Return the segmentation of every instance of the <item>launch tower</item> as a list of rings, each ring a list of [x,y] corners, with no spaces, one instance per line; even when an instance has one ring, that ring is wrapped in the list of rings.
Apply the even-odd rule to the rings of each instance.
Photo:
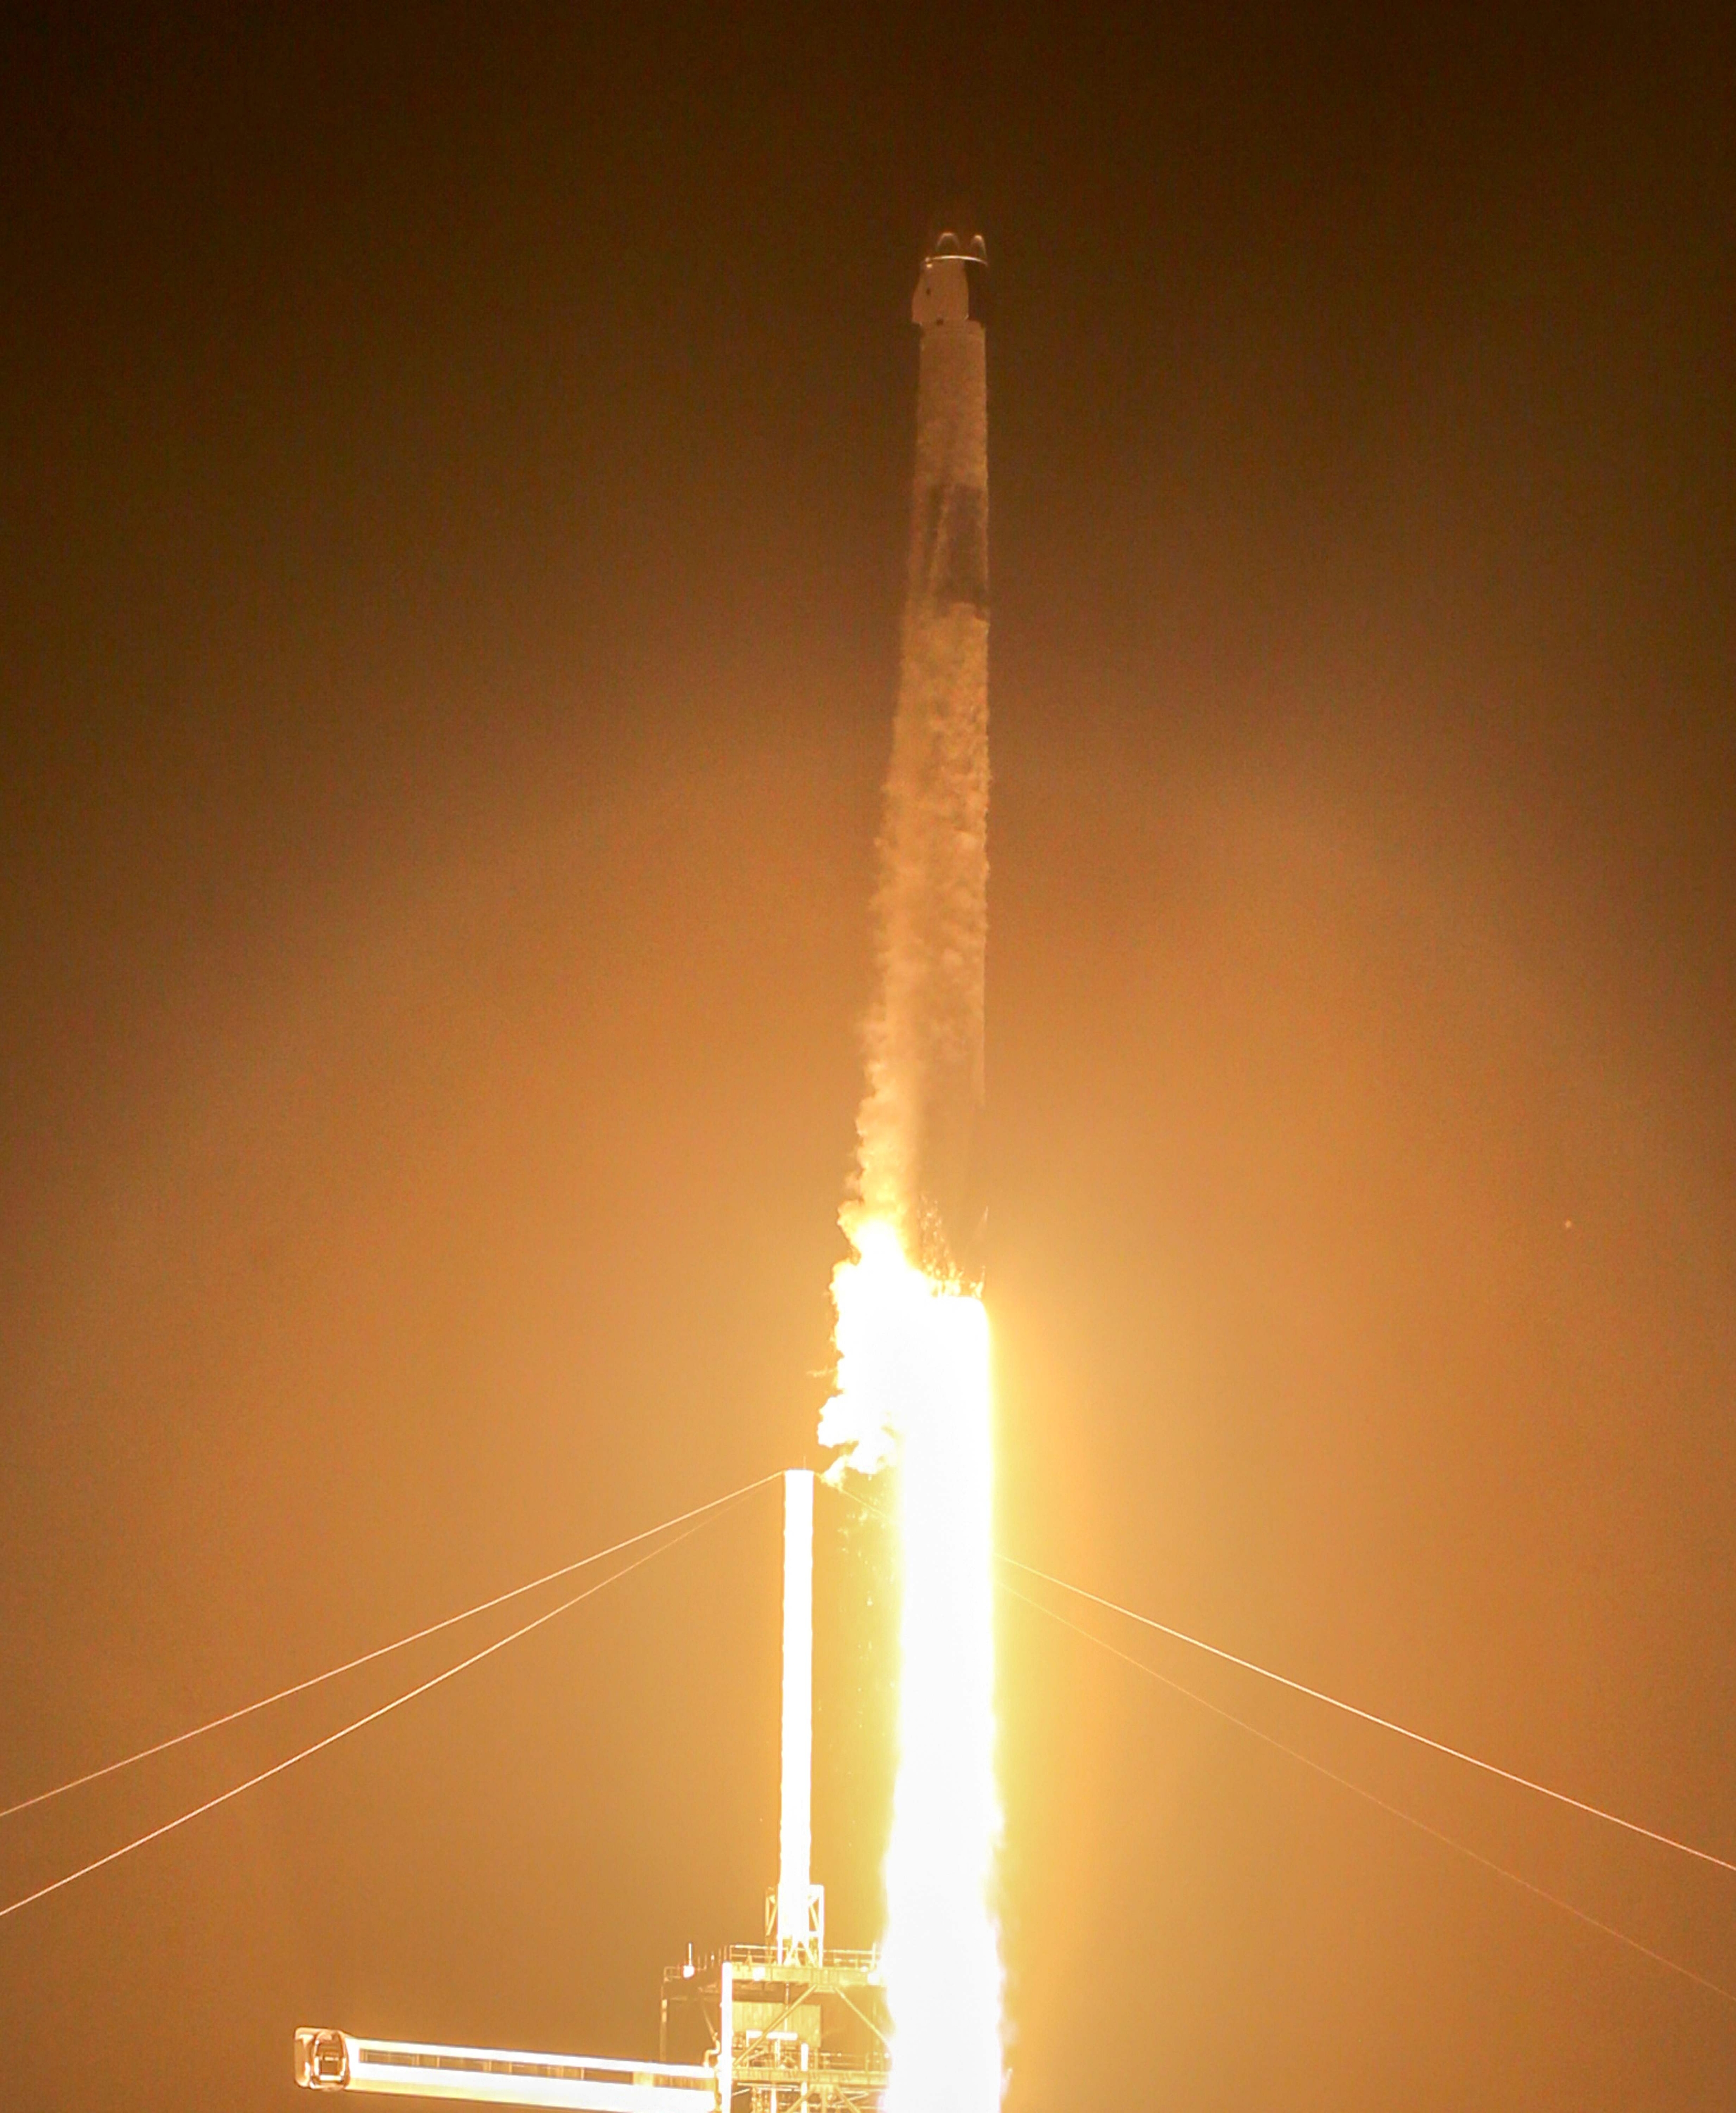
[[[307,2027],[294,2034],[295,2081],[311,2088],[613,2113],[868,2113],[879,2105],[887,2073],[883,1978],[877,1953],[827,1951],[823,1888],[809,1879],[812,1715],[812,1596],[814,1475],[804,1470],[788,1472],[784,1478],[783,1663],[779,1879],[767,1894],[765,1941],[668,1968],[663,1976],[659,2060],[648,2062],[394,2041]]]

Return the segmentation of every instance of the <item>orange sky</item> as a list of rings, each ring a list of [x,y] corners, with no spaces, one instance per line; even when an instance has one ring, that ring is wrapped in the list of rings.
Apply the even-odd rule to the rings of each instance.
[[[986,1149],[1004,1545],[1178,1624],[1721,1853],[1736,1853],[1730,148],[1728,31],[1339,14],[1308,36],[1255,16],[933,40],[897,16],[832,30],[676,22],[654,37],[571,14],[286,16],[246,32],[7,32],[0,176],[0,1803],[317,1668],[774,1467],[810,1457],[853,1139],[915,387],[909,291],[936,199],[967,185],[995,258],[991,347],[993,769]],[[650,2050],[658,1973],[691,1939],[757,1935],[776,1869],[777,1505],[768,1495],[605,1596],[367,1735],[0,1930],[8,2106],[294,2104],[289,2035],[299,2022],[612,2053]],[[1722,2106],[1736,2016],[1013,1606],[1002,1635],[1013,2109]],[[1736,1986],[1729,1882],[1150,1645],[1150,1663],[1656,1948]],[[867,1941],[885,1796],[884,1595],[821,1517],[816,1870],[836,1937]],[[0,1896],[10,1898],[393,1691],[393,1672],[0,1828]]]

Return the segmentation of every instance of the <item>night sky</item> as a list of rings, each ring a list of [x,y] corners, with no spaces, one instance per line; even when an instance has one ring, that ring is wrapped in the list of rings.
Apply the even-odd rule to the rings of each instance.
[[[815,1452],[871,977],[869,899],[896,672],[917,360],[909,295],[936,209],[968,197],[989,240],[993,650],[986,1291],[996,1335],[1002,1546],[1233,1650],[1736,1860],[1736,32],[1719,10],[709,11],[385,8],[10,13],[0,45],[0,1805],[182,1729]],[[658,1971],[686,1946],[756,1940],[777,1856],[777,1506],[764,1490],[674,1553],[420,1703],[0,1927],[5,2106],[292,2113],[295,2025],[599,2053],[655,2052]],[[1727,2108],[1736,2010],[1012,1601],[1000,1627],[1011,2109]],[[1736,1992],[1736,1883],[1091,1613],[1085,1626],[1429,1826]],[[822,1495],[815,1858],[839,1942],[874,1937],[885,1784],[885,1609],[870,1547]],[[450,1635],[0,1827],[1,1904],[313,1740],[459,1654]]]

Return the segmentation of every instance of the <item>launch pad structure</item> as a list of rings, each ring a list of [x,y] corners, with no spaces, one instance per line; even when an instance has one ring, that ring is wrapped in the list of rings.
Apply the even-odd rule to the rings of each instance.
[[[877,1952],[827,1951],[824,1887],[811,1882],[812,1601],[814,1477],[798,1470],[785,1476],[779,1884],[766,1896],[766,1942],[730,1948],[697,1965],[692,1960],[663,1972],[659,2056],[715,2065],[718,2106],[768,2113],[798,2107],[863,2113],[877,2106],[887,2078],[884,1981]]]
[[[653,2062],[399,2041],[304,2026],[294,2033],[295,2082],[307,2088],[606,2113],[877,2113],[887,2082],[889,2044],[883,1973],[878,1952],[827,1950],[824,1888],[810,1879],[814,1474],[800,1469],[785,1473],[779,1879],[767,1893],[765,1940],[666,1968],[663,1978],[658,2058]]]

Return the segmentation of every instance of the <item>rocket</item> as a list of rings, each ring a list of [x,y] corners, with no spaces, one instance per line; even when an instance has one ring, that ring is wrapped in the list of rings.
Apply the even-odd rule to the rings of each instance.
[[[907,625],[955,607],[968,607],[980,617],[986,632],[988,609],[986,346],[988,289],[986,244],[979,234],[966,240],[943,232],[923,262],[912,303],[912,319],[922,332]]]
[[[988,588],[986,326],[989,273],[982,236],[945,230],[923,258],[911,311],[920,335],[916,445],[899,695],[883,823],[878,916],[881,995],[868,1029],[868,1090],[860,1116],[859,1209],[897,1225],[909,1257],[939,1279],[972,1281],[982,1211],[972,1151],[982,1101],[988,775]]]

